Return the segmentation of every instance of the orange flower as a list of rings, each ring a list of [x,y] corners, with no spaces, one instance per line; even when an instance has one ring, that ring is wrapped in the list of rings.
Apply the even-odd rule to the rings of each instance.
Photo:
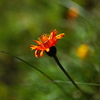
[[[71,7],[70,7],[67,13],[67,16],[68,20],[72,20],[78,17],[78,16],[80,12],[78,8],[73,6]]]
[[[34,41],[39,45],[32,45],[30,46],[31,50],[37,50],[35,51],[35,55],[38,59],[38,56],[41,56],[42,58],[43,54],[44,51],[49,52],[50,51],[50,47],[55,46],[57,42],[57,40],[62,38],[63,36],[64,38],[64,33],[57,35],[57,31],[55,30],[54,30],[50,32],[50,35],[46,34],[41,35],[38,40],[39,41],[35,40]]]

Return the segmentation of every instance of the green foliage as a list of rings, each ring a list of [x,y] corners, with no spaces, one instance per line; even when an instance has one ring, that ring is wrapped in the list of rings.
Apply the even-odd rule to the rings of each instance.
[[[91,100],[100,100],[100,86],[96,84],[100,84],[100,60],[99,62],[100,54],[100,44],[99,40],[100,34],[100,12],[99,14],[100,5],[99,1],[89,0],[61,0],[22,0],[1,0],[0,3],[0,50],[8,52],[23,59],[27,62],[31,64],[42,71],[53,79],[55,80],[52,82],[42,74],[23,62],[11,56],[0,53],[0,100],[85,100],[85,97],[74,87],[66,77],[58,67],[54,61],[52,57],[48,57],[45,52],[44,57],[36,59],[34,55],[34,51],[31,52],[30,45],[35,43],[31,40],[35,40],[43,33],[49,34],[51,30],[57,29],[58,34],[65,33],[65,37],[58,41],[57,46],[56,44],[57,50],[57,55],[61,63],[70,75],[75,82],[80,82],[84,84],[77,83],[81,89],[85,91],[91,98]],[[89,50],[84,59],[79,58],[76,51],[83,44],[87,44]],[[78,11],[76,11],[76,15],[70,14],[69,9],[72,7],[76,7]],[[62,88],[56,86],[54,82],[58,83]],[[95,85],[85,84],[83,83],[92,83]],[[66,96],[62,90],[63,88],[66,93]]]

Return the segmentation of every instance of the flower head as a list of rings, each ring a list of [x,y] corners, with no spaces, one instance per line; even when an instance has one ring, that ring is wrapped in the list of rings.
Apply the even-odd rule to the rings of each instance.
[[[67,14],[67,16],[68,20],[72,21],[72,20],[77,18],[78,17],[80,12],[78,8],[74,6],[73,6],[69,8]]]
[[[44,51],[49,52],[50,51],[50,47],[55,46],[57,42],[57,40],[62,38],[63,36],[64,38],[64,33],[57,35],[57,31],[55,30],[54,30],[49,33],[51,34],[44,34],[39,37],[38,42],[37,40],[33,40],[39,45],[32,45],[30,46],[31,50],[35,50],[35,55],[38,59],[38,56],[41,56],[42,58],[43,54]]]
[[[78,57],[83,60],[86,58],[89,52],[89,46],[87,44],[83,44],[79,46],[76,52]]]

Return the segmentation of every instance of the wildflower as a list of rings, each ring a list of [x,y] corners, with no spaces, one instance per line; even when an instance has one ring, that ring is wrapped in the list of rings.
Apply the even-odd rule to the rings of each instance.
[[[46,51],[46,52],[50,52],[50,48],[53,47],[53,49],[56,44],[58,39],[62,39],[60,38],[64,37],[64,33],[57,35],[57,31],[55,30],[54,30],[49,33],[51,34],[45,34],[45,33],[39,37],[38,42],[37,40],[33,40],[39,45],[32,45],[30,46],[31,50],[35,50],[35,55],[38,59],[38,56],[42,56],[41,57],[43,56],[43,52]]]
[[[86,58],[89,51],[89,46],[87,44],[83,44],[79,46],[76,52],[78,57],[82,59],[83,60]]]
[[[70,20],[77,18],[79,14],[79,9],[78,8],[73,6],[74,7],[70,7],[67,14],[67,18]]]

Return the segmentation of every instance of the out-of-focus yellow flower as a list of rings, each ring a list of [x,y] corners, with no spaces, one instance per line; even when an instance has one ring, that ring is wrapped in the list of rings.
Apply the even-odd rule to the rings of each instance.
[[[79,46],[76,52],[78,57],[83,60],[87,57],[89,50],[89,46],[87,44],[83,44]]]

